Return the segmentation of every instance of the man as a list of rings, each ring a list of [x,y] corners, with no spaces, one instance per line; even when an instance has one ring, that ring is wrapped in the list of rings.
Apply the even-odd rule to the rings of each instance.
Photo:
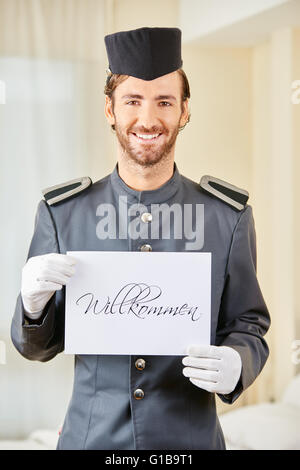
[[[76,270],[73,258],[64,253],[68,251],[203,251],[212,253],[211,304],[211,346],[187,345],[187,357],[169,356],[75,355],[75,376],[73,393],[57,448],[59,449],[225,449],[224,439],[216,413],[215,393],[226,403],[233,403],[260,373],[268,357],[268,347],[263,337],[269,328],[270,318],[256,276],[256,248],[254,223],[247,192],[221,180],[206,176],[201,179],[200,185],[180,174],[174,160],[175,144],[178,133],[189,120],[188,104],[189,86],[181,65],[181,32],[176,28],[141,28],[136,30],[116,33],[105,37],[110,70],[106,86],[105,114],[118,139],[118,161],[113,172],[94,184],[87,178],[55,186],[44,191],[45,200],[40,202],[27,262],[23,269],[21,290],[12,324],[12,340],[22,355],[31,360],[48,361],[64,349],[65,285]],[[139,236],[115,237],[104,236],[101,204],[112,204],[117,212],[118,229],[123,229],[129,220],[119,217],[119,200],[130,210],[135,205],[138,209],[133,220],[137,223]],[[166,210],[174,205],[181,208],[187,204],[204,208],[204,219],[196,212],[181,238],[174,236],[180,222],[177,217],[164,218]],[[163,230],[165,223],[170,223],[170,237],[164,237],[160,230],[158,237],[151,238],[149,227],[158,220],[157,207],[160,203],[164,208],[159,228]],[[196,237],[204,230],[203,240]]]

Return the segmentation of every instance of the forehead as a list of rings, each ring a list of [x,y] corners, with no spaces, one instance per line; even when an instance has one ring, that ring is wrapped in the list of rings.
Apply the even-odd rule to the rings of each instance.
[[[179,74],[175,71],[150,81],[143,80],[135,77],[130,76],[116,87],[115,92],[115,96],[120,98],[124,95],[129,94],[139,94],[150,97],[158,94],[162,95],[166,95],[171,94],[179,97],[181,94],[181,78]]]

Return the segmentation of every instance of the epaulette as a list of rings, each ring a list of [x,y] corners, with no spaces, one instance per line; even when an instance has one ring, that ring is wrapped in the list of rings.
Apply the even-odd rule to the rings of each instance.
[[[244,208],[249,198],[249,194],[247,191],[237,187],[229,183],[214,177],[208,175],[204,175],[200,181],[200,186],[206,191],[210,193],[236,209],[240,211]]]
[[[67,199],[73,196],[78,194],[89,187],[92,183],[91,178],[87,177],[82,177],[75,179],[71,180],[64,183],[52,186],[43,190],[42,191],[44,198],[49,205],[54,205],[57,203]]]

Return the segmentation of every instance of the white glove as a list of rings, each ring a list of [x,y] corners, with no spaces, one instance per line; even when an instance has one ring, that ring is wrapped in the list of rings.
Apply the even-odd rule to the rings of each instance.
[[[193,384],[209,392],[223,394],[230,394],[235,388],[241,375],[242,365],[240,354],[233,348],[225,346],[215,346],[191,345],[187,351],[188,356],[182,358],[182,363],[186,366],[182,372],[184,376],[188,377]]]
[[[29,258],[22,271],[22,275],[21,294],[24,307],[30,318],[36,319],[41,315],[44,308],[49,300],[56,291],[62,289],[62,286],[66,284],[75,271],[74,269],[75,259],[68,255],[53,253]]]

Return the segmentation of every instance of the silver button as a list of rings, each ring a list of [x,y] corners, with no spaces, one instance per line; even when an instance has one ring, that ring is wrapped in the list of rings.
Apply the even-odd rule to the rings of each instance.
[[[141,217],[142,221],[146,223],[147,223],[152,221],[152,215],[153,214],[149,213],[146,212],[142,214]]]
[[[140,358],[138,359],[137,359],[135,363],[135,367],[139,370],[141,370],[145,369],[145,364],[146,364],[144,359]]]
[[[136,389],[134,392],[134,398],[138,400],[142,399],[143,397],[144,399],[144,391],[141,389]]]
[[[140,249],[141,251],[146,252],[152,251],[152,246],[149,244],[145,244],[141,246]]]

